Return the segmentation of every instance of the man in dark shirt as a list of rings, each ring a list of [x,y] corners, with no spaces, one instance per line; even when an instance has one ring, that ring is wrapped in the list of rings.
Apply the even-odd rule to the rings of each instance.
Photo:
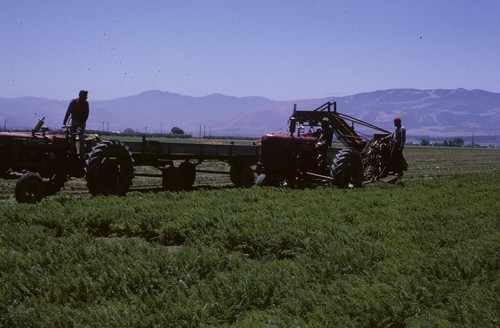
[[[327,160],[327,156],[328,148],[330,148],[332,144],[333,135],[334,133],[329,120],[326,116],[321,121],[321,128],[317,129],[313,135],[317,138],[316,146],[315,147],[318,152],[318,162],[319,166],[323,166]]]
[[[317,137],[317,141],[316,148],[326,151],[331,146],[333,137],[333,130],[327,117],[324,117],[321,121],[321,128],[316,131],[315,136]]]
[[[403,171],[406,170],[405,163],[406,163],[403,157],[403,151],[406,141],[406,130],[404,126],[403,126],[399,117],[395,117],[394,122],[395,130],[391,137],[393,142],[392,156],[392,160],[394,167],[394,173],[401,177],[403,175]]]
[[[63,121],[63,126],[67,126],[66,125],[71,116],[71,124],[70,126],[72,151],[76,146],[76,134],[79,138],[79,149],[78,153],[82,157],[85,151],[84,146],[84,135],[86,124],[89,114],[89,105],[87,99],[88,91],[82,90],[79,93],[79,98],[73,99],[70,103]]]

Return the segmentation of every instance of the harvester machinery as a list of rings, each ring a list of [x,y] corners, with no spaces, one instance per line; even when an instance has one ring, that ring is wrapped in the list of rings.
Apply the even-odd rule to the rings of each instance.
[[[393,144],[391,137],[391,132],[351,116],[337,112],[337,102],[327,102],[313,110],[297,110],[296,105],[289,119],[289,134],[270,134],[262,136],[261,145],[261,156],[257,166],[258,179],[256,185],[285,186],[298,186],[310,183],[324,183],[331,184],[340,188],[353,187],[359,187],[366,183],[377,180],[382,180],[388,182],[396,181],[400,176],[394,175],[395,165],[392,154]],[[318,134],[322,122],[326,121],[334,136],[345,147],[340,149],[330,147],[325,150],[318,146]],[[362,137],[355,129],[355,124],[375,133],[372,138]]]

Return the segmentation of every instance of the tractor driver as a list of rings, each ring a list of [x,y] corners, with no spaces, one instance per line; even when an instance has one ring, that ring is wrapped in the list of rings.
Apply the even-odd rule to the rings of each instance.
[[[318,163],[321,167],[325,163],[327,156],[327,152],[329,147],[331,147],[333,136],[333,129],[330,124],[330,120],[325,116],[321,121],[321,128],[318,128],[314,134],[317,139],[315,148],[317,149],[318,153]]]
[[[330,119],[329,121],[328,117],[324,117],[321,121],[321,128],[318,129],[315,133],[315,135],[317,139],[316,148],[326,153],[326,150],[331,146],[332,142],[333,134],[333,130],[330,124]]]
[[[71,148],[73,152],[76,146],[76,134],[79,138],[79,148],[78,154],[83,157],[84,151],[84,141],[85,143],[84,135],[86,124],[89,114],[89,105],[87,99],[88,91],[84,90],[80,90],[78,98],[72,100],[69,105],[65,116],[63,122],[63,127],[65,127],[71,115],[71,124],[70,128],[71,134]]]

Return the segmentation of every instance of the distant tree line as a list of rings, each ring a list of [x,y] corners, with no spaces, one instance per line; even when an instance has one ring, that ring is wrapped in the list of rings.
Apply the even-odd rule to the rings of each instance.
[[[453,147],[463,147],[464,145],[464,139],[460,137],[456,137],[454,138],[449,140],[445,140],[442,142],[431,143],[429,139],[425,138],[421,139],[420,144],[422,146],[434,146]]]
[[[181,128],[177,127],[173,127],[170,133],[148,133],[136,131],[131,128],[127,128],[120,132],[93,131],[87,131],[90,133],[96,133],[102,135],[120,136],[135,137],[140,137],[146,135],[150,137],[167,138],[192,138],[192,134],[186,134]]]
[[[253,140],[260,139],[259,137],[245,136],[217,136],[213,135],[209,136],[206,135],[201,138],[205,139],[209,139],[228,140]]]
[[[450,140],[444,140],[443,142],[443,146],[448,147],[463,147],[464,145],[464,139],[459,137],[457,137]]]
[[[89,129],[85,130],[87,134],[97,134],[103,136],[117,136],[136,137],[140,137],[145,136],[157,138],[183,138],[188,139],[194,137],[190,134],[186,134],[184,130],[178,127],[173,127],[169,133],[152,133],[137,131],[131,128],[125,128],[122,132],[116,131],[108,131]],[[256,140],[261,138],[254,136],[237,136],[205,135],[201,137],[204,139],[235,140]],[[9,131],[23,132],[28,131],[28,129],[14,129]],[[64,130],[60,129],[48,130],[58,133],[64,133]]]
[[[174,126],[170,131],[169,133],[147,133],[136,131],[135,130],[131,128],[127,128],[120,133],[121,136],[134,137],[139,137],[145,135],[147,135],[151,137],[160,138],[183,138],[188,139],[193,137],[192,135],[188,134],[185,133],[184,130],[178,127]]]

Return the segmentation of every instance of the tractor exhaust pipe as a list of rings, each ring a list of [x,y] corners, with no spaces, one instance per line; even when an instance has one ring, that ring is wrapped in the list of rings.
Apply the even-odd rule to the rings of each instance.
[[[294,104],[293,114],[292,115],[289,119],[289,130],[290,136],[294,137],[293,136],[296,130],[296,121],[295,116],[294,118],[296,112],[297,104]]]
[[[38,121],[34,127],[32,129],[32,134],[34,137],[35,133],[39,132],[43,125],[44,125],[44,121],[45,117],[41,118],[43,119],[38,119]]]

